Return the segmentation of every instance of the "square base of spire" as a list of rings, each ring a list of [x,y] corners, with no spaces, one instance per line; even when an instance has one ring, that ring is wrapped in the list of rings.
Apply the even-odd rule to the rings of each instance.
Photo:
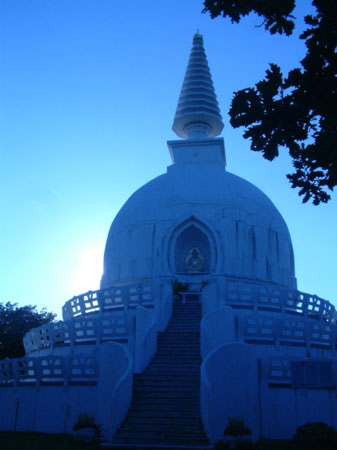
[[[173,164],[195,164],[216,163],[220,163],[226,166],[226,161],[224,139],[222,138],[209,138],[211,139],[192,140],[194,139],[169,141],[167,143]]]

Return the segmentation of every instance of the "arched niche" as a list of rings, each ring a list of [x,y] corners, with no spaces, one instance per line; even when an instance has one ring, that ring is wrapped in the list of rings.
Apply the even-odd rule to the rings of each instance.
[[[170,246],[169,257],[171,270],[175,273],[189,275],[208,274],[214,270],[215,260],[215,249],[214,238],[208,228],[198,221],[192,219],[177,227],[170,241]]]

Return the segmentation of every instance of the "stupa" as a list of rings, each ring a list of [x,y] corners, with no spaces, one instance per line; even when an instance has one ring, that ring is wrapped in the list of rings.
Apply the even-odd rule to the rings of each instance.
[[[253,438],[290,438],[298,426],[318,420],[336,426],[336,340],[337,332],[335,308],[326,300],[297,290],[292,243],[286,223],[269,198],[251,183],[227,171],[224,141],[219,135],[224,127],[203,45],[203,37],[196,32],[172,128],[181,139],[167,142],[172,161],[166,172],[137,190],[126,202],[113,221],[107,238],[100,290],[87,292],[66,302],[63,308],[63,321],[32,329],[24,338],[26,357],[0,361],[0,430],[71,432],[80,413],[90,414],[102,428],[105,436],[121,447],[166,445],[176,449],[189,444],[196,448],[206,448],[222,437],[229,418],[239,418],[251,429]]]

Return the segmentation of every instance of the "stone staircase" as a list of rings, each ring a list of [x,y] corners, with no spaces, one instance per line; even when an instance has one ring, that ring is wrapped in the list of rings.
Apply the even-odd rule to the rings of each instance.
[[[145,370],[140,374],[134,374],[133,396],[127,417],[115,437],[113,444],[113,449],[177,449],[181,448],[198,449],[209,449],[209,442],[204,432],[200,417],[200,332],[201,308],[198,295],[190,295],[184,303],[180,302],[174,303],[172,317],[166,330],[158,334],[158,343],[157,352]]]

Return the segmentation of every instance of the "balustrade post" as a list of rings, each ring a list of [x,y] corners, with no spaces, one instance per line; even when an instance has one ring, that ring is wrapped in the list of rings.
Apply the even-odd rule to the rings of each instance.
[[[8,359],[8,368],[10,363],[11,364],[13,373],[14,385],[17,388],[19,384],[19,373],[18,360],[16,359],[12,360]],[[8,374],[8,371],[7,372]]]
[[[68,392],[70,379],[71,371],[71,357],[73,356],[66,356],[64,359],[64,390]]]
[[[56,342],[55,329],[55,325],[57,324],[49,323],[48,326],[48,330],[50,346],[51,346],[53,350],[55,347]]]
[[[79,298],[79,303],[81,316],[83,317],[85,314],[85,308],[84,295],[81,295]]]
[[[308,317],[309,301],[309,297],[308,295],[298,291],[300,295],[301,297],[302,295],[302,307],[303,315],[306,319]]]
[[[102,316],[98,316],[98,317],[93,319],[94,321],[94,329],[96,340],[95,338],[96,348],[98,348],[101,343],[102,329]]]
[[[329,326],[331,326],[331,342],[332,356],[334,357],[336,353],[337,335],[337,326],[334,324],[333,324]]]
[[[132,330],[132,339],[133,339],[131,343],[132,347],[131,350],[133,357],[133,361],[135,365],[136,355],[136,318],[135,314],[131,313],[132,314],[129,314],[128,322],[130,325],[130,321],[131,322],[131,326],[129,325],[129,327],[128,328]]]
[[[137,289],[137,292],[139,300],[138,299],[138,304],[142,306],[143,304],[143,288],[142,284],[140,284]]]
[[[74,319],[73,319],[69,321],[68,320],[67,325],[68,333],[70,341],[70,346],[72,352],[75,344],[75,336],[74,323]]]
[[[102,290],[97,290],[96,293],[96,298],[98,305],[99,311],[98,311],[100,316],[102,316],[104,307],[103,302],[104,304],[104,291]]]
[[[317,305],[318,300],[319,302],[319,319],[322,319],[325,307],[325,301],[319,297],[315,295],[313,295],[314,300],[315,299]]]
[[[33,364],[36,380],[36,390],[39,391],[40,391],[40,386],[42,379],[42,365],[41,367],[42,359],[40,358],[35,358],[32,360],[34,360]]]
[[[259,291],[259,295],[254,295],[258,289],[257,287],[255,291],[255,287],[250,286],[249,288],[250,302],[252,303],[253,307],[253,311],[257,313],[258,307],[260,293]]]
[[[217,285],[218,293],[217,306],[219,309],[219,307],[227,305],[228,287],[228,281],[226,277],[222,276],[221,277],[217,277]]]
[[[257,285],[251,287],[251,295],[253,303],[253,310],[256,312],[261,303],[261,287]]]
[[[282,326],[282,319],[278,318],[275,321],[274,329],[275,341],[275,347],[276,351],[280,351],[280,341]]]
[[[305,326],[304,334],[305,338],[305,344],[307,355],[310,351],[311,345],[312,324],[312,323],[305,322],[304,324]]]
[[[124,304],[124,308],[125,310],[129,309],[130,299],[130,293],[127,287],[123,286],[120,286],[120,287],[122,302]]]

